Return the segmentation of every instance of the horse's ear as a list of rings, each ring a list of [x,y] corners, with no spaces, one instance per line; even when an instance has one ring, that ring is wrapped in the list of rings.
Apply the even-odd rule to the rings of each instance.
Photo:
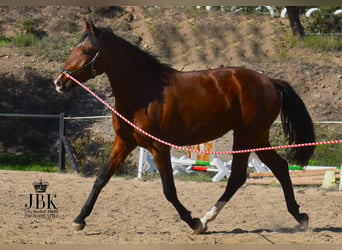
[[[92,33],[97,39],[101,40],[102,38],[102,32],[97,28],[95,26],[91,21],[90,23],[90,29]]]
[[[90,25],[87,21],[85,17],[84,16],[84,21],[83,19],[85,29],[88,30],[90,27]]]

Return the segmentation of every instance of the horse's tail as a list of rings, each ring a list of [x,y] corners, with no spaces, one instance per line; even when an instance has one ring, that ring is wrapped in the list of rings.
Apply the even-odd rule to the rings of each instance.
[[[272,80],[280,92],[282,97],[281,119],[284,132],[290,144],[294,142],[297,144],[311,142],[315,142],[315,136],[313,124],[312,120],[303,102],[293,89],[288,82],[281,80],[276,79],[272,79]],[[306,166],[308,162],[314,151],[314,146],[307,146],[305,147],[301,147],[291,148],[287,153],[287,159],[295,164],[302,166]]]

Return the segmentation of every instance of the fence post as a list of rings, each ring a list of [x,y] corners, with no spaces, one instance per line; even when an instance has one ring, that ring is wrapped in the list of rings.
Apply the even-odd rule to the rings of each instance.
[[[147,152],[145,148],[141,147],[140,148],[139,157],[138,174],[138,178],[140,178],[144,175],[143,174],[144,165],[146,161],[146,156]]]
[[[340,185],[339,190],[342,191],[342,177],[341,179],[342,173],[342,162],[341,160],[340,174]]]
[[[60,113],[59,128],[59,172],[64,172],[65,170],[65,149],[63,144],[64,130],[64,113]]]
[[[74,157],[73,154],[71,147],[68,141],[64,135],[63,138],[63,146],[65,147],[63,147],[67,153],[69,158],[72,169],[77,173],[81,173],[80,172]]]

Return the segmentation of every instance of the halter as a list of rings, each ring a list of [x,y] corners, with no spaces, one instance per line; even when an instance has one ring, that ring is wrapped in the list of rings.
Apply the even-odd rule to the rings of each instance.
[[[84,69],[90,65],[91,65],[92,74],[92,78],[95,78],[96,76],[96,68],[95,70],[94,65],[95,63],[97,58],[98,58],[100,54],[99,50],[89,62],[85,64],[81,67],[73,71],[71,71],[67,70],[62,67],[60,67],[59,72],[61,73],[68,74],[72,76],[75,76],[75,74]]]

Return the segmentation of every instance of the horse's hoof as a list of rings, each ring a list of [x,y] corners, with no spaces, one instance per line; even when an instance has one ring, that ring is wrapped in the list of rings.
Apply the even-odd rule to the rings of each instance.
[[[196,219],[196,225],[194,229],[193,230],[193,234],[196,235],[203,233],[207,230],[207,226],[202,224],[203,223],[199,220],[201,219]]]
[[[300,223],[299,228],[301,231],[307,231],[309,223],[309,217],[306,213],[302,213],[301,215],[300,213],[300,219],[297,221]]]
[[[79,223],[73,222],[72,226],[75,231],[79,231],[83,230],[86,225],[85,223]]]

